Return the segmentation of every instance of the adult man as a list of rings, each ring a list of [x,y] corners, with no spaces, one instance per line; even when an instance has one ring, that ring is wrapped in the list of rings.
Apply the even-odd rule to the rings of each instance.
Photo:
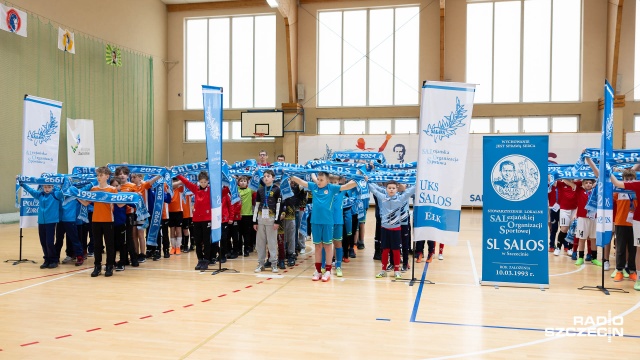
[[[524,194],[524,190],[517,177],[515,164],[509,160],[502,161],[499,166],[500,178],[495,179],[493,183],[494,188],[499,195],[508,200],[516,200],[522,198]]]
[[[404,157],[406,153],[406,149],[404,145],[402,144],[397,144],[393,147],[393,151],[397,156],[398,163],[402,164],[405,162]]]
[[[258,166],[262,166],[266,167],[270,166],[270,163],[267,162],[268,156],[267,152],[265,150],[261,150],[259,151]]]

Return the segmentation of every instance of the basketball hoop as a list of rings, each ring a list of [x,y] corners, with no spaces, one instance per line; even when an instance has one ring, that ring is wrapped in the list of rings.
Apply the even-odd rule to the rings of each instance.
[[[264,137],[265,135],[265,133],[253,133],[255,137]]]

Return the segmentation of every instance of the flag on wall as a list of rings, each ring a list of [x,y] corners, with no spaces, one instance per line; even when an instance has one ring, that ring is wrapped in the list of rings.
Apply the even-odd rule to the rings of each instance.
[[[0,29],[6,31],[11,32],[24,37],[27,37],[27,14],[23,11],[1,4],[0,5]]]
[[[74,33],[69,31],[65,29],[59,28],[58,35],[58,48],[63,51],[68,52],[75,55],[75,48]]]
[[[118,67],[122,66],[122,58],[121,51],[118,47],[107,44],[105,48],[105,57],[107,65],[118,66]]]

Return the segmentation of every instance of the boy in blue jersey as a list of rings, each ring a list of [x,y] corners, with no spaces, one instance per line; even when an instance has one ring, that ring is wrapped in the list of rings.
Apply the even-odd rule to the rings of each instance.
[[[331,262],[327,260],[326,272],[321,276],[321,262],[322,250],[324,247],[327,259],[331,259],[333,255],[332,247],[333,229],[334,220],[333,219],[332,204],[337,193],[348,190],[355,187],[356,183],[353,181],[341,186],[336,184],[329,184],[329,175],[325,172],[318,172],[318,176],[312,175],[313,182],[309,183],[295,176],[291,179],[303,187],[308,188],[313,197],[312,203],[313,209],[311,216],[311,229],[312,237],[315,248],[315,265],[316,269],[311,280],[316,281],[322,279],[323,282],[329,281],[331,273]]]
[[[415,192],[415,186],[408,188],[400,194],[398,194],[398,184],[394,181],[389,181],[386,185],[386,190],[379,186],[372,183],[368,185],[371,192],[376,198],[380,207],[381,227],[381,245],[382,252],[381,256],[382,266],[382,271],[377,274],[376,278],[387,277],[386,271],[389,252],[393,253],[394,273],[396,279],[401,278],[400,265],[401,230],[402,212],[405,203]]]
[[[54,189],[53,185],[42,185],[42,191],[38,191],[25,184],[19,184],[35,199],[39,200],[38,217],[38,229],[41,246],[42,246],[44,262],[40,267],[41,269],[58,267],[59,257],[54,244],[55,229],[60,217],[60,207],[64,197],[62,193],[58,188]]]
[[[78,215],[81,205],[76,199],[61,201],[60,216],[60,221],[57,225],[56,232],[56,238],[55,245],[57,254],[60,255],[63,243],[66,234],[66,253],[67,257],[62,261],[63,264],[72,261],[74,257],[76,259],[75,266],[81,266],[84,262],[84,250],[80,240],[78,228],[76,225]],[[93,184],[89,184],[79,190],[88,191],[93,187]]]
[[[343,203],[346,192],[341,191],[334,196],[332,207],[333,218],[334,222],[333,231],[333,243],[335,250],[335,269],[337,277],[342,277],[343,275],[341,266],[344,254],[343,245],[343,232],[344,226],[343,207]],[[341,177],[336,175],[330,175],[330,183],[338,185]]]

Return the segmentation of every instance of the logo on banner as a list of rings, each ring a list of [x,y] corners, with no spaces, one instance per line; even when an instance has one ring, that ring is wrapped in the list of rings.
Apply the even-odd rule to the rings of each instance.
[[[18,32],[20,29],[22,24],[22,20],[18,12],[14,9],[10,9],[7,13],[6,18],[6,24],[10,32]]]
[[[493,188],[499,196],[508,201],[520,201],[525,200],[532,196],[537,190],[540,182],[540,173],[538,168],[534,162],[528,157],[520,155],[509,155],[499,160],[493,167],[491,174],[491,181]]]
[[[77,149],[81,142],[80,134],[78,134],[74,140],[75,140],[76,144],[75,146],[73,145],[71,145],[71,150],[72,148],[73,153],[76,153]]]
[[[452,111],[449,116],[443,116],[445,117],[436,124],[428,124],[427,129],[422,131],[428,136],[433,137],[434,143],[440,141],[445,138],[448,138],[456,134],[456,130],[466,125],[461,121],[467,118],[466,111],[463,105],[461,105],[459,97],[456,97],[456,106],[455,111]]]
[[[50,120],[36,131],[28,131],[27,139],[33,142],[34,146],[45,143],[51,140],[51,138],[56,132],[58,124],[54,115],[52,111],[50,111]]]
[[[210,136],[214,139],[216,139],[220,137],[220,131],[219,126],[213,126],[214,125],[216,120],[214,116],[213,118],[211,107],[210,109],[210,106],[207,112],[207,121],[211,126],[209,126],[210,134]]]

